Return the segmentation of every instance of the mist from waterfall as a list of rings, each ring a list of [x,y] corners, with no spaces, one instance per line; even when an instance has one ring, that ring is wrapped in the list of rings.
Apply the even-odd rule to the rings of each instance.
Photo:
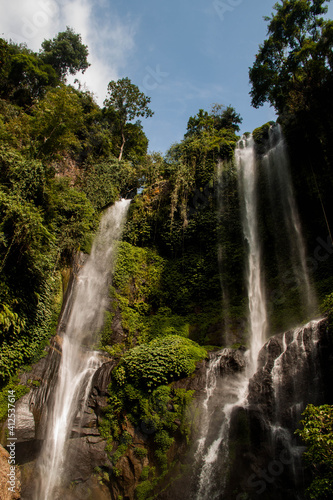
[[[300,218],[298,212],[291,178],[289,170],[289,161],[286,144],[281,127],[277,124],[269,130],[269,149],[262,159],[264,171],[268,181],[269,207],[275,227],[279,229],[274,238],[276,251],[276,258],[287,260],[289,265],[289,271],[282,271],[282,279],[299,294],[305,317],[310,318],[315,314],[317,307],[317,300],[312,285],[307,265],[306,248],[302,232]],[[281,252],[281,247],[285,247],[285,253]]]
[[[70,436],[73,422],[81,407],[85,405],[92,378],[96,370],[100,365],[98,353],[91,350],[98,332],[103,324],[103,318],[108,302],[108,291],[115,259],[118,240],[121,236],[130,200],[121,200],[106,210],[102,217],[99,229],[94,241],[90,255],[80,271],[75,285],[71,308],[62,343],[62,355],[54,393],[51,397],[50,406],[47,413],[47,422],[46,435],[37,465],[38,469],[38,481],[35,493],[34,500],[54,500],[60,498],[61,493],[56,493],[64,472],[64,458],[66,454],[66,445]]]

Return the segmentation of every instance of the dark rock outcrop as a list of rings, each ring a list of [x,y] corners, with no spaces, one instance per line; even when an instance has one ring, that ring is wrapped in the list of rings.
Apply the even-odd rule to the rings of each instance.
[[[322,404],[332,400],[327,388],[323,374],[329,370],[331,349],[326,320],[312,321],[303,327],[277,335],[268,340],[260,352],[258,360],[258,370],[249,383],[248,406],[234,409],[231,421],[229,438],[232,448],[233,461],[230,468],[228,481],[223,500],[233,500],[244,495],[254,500],[280,500],[282,490],[284,500],[295,500],[302,497],[307,478],[303,477],[304,467],[301,461],[303,446],[294,434],[303,411],[308,403]]]
[[[231,416],[229,431],[229,449],[230,465],[222,500],[233,500],[244,495],[255,500],[279,500],[283,488],[285,500],[296,500],[295,487],[302,492],[301,465],[296,456],[299,450],[299,443],[292,437],[301,413],[309,402],[318,404],[332,400],[329,388],[323,382],[323,378],[331,372],[331,348],[326,321],[311,322],[303,328],[274,336],[265,344],[259,355],[257,373],[250,379],[247,405],[234,407]],[[66,467],[71,487],[71,495],[64,489],[63,499],[94,498],[104,500],[116,500],[120,497],[127,500],[134,500],[136,487],[141,483],[143,468],[157,466],[154,450],[154,442],[151,430],[141,425],[136,428],[125,418],[122,427],[132,438],[132,442],[114,468],[105,449],[107,443],[100,437],[99,426],[108,402],[108,389],[117,359],[107,358],[94,375],[87,407],[81,415],[73,427],[69,444]],[[194,444],[196,437],[200,435],[202,423],[200,419],[207,388],[212,382],[212,367],[214,367],[215,395],[210,401],[209,412],[217,419],[214,426],[207,430],[207,444],[212,443],[223,422],[223,405],[227,404],[228,391],[237,377],[241,377],[246,365],[245,349],[224,349],[210,354],[210,359],[198,363],[195,372],[189,377],[173,382],[172,387],[195,391],[195,397],[189,415],[192,432],[192,444],[188,444],[180,432],[175,432],[175,441],[168,453],[168,464],[175,464],[153,492],[161,500],[187,498],[195,483],[193,472]],[[45,361],[29,377],[41,382],[41,386],[20,401],[22,410],[20,436],[22,442],[31,445],[39,434],[40,408],[52,389],[50,383],[43,388],[43,379],[58,367],[61,345],[55,340],[50,349],[53,362]],[[37,434],[33,437],[31,416],[25,415],[28,407],[34,414]],[[31,456],[26,458],[26,468],[23,472],[23,478],[32,473]],[[146,455],[139,457],[135,452],[136,448],[146,449]],[[23,500],[31,500],[28,488],[24,493]],[[83,491],[89,492],[88,496],[82,496]]]

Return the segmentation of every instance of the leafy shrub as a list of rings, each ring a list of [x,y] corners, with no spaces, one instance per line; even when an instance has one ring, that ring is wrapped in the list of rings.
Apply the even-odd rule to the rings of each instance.
[[[121,361],[120,366],[116,368],[116,373],[124,367],[126,374],[126,378],[136,386],[144,389],[150,391],[160,385],[166,384],[175,379],[188,376],[195,370],[196,363],[207,356],[207,351],[191,340],[175,335],[168,335],[168,336],[156,339],[147,344],[143,344],[134,348],[127,352]]]
[[[145,448],[139,447],[135,447],[134,451],[134,455],[138,458],[141,459],[147,456],[147,450]]]
[[[18,384],[17,379],[13,378],[0,392],[0,422],[6,420],[8,413],[8,390],[14,390],[14,395],[15,401],[19,399],[29,392],[29,388],[27,386]]]
[[[327,295],[324,300],[322,306],[322,311],[326,314],[328,315],[329,322],[332,327],[333,321],[333,293],[332,293],[328,295]]]
[[[149,493],[151,493],[153,487],[152,483],[148,480],[145,480],[137,486],[135,492],[136,500],[145,500],[149,497]]]
[[[304,427],[295,431],[300,436],[307,446],[304,456],[306,462],[311,465],[314,473],[314,478],[311,484],[307,490],[310,499],[316,500],[327,499],[331,498],[333,485],[333,406],[329,405],[315,406],[310,403],[302,414],[303,418],[300,423]]]
[[[149,466],[144,466],[146,467],[143,467],[140,477],[140,479],[145,480],[147,480],[149,476],[150,468]]]

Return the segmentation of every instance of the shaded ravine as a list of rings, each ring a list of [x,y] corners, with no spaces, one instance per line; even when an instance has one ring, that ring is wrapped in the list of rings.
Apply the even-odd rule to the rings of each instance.
[[[54,390],[47,402],[47,412],[44,412],[41,428],[45,427],[44,443],[37,464],[37,484],[34,496],[34,500],[56,500],[61,494],[56,491],[61,484],[64,474],[64,467],[66,452],[66,446],[72,427],[73,421],[85,404],[93,375],[101,363],[98,352],[91,351],[91,347],[96,339],[96,335],[103,324],[103,318],[108,302],[108,291],[115,259],[117,242],[121,235],[130,200],[122,200],[111,207],[104,213],[89,257],[79,272],[75,285],[66,327],[61,346],[62,355]]]

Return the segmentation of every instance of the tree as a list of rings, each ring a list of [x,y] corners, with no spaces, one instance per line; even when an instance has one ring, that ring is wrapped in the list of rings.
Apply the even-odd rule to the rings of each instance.
[[[296,430],[296,434],[300,436],[307,446],[307,450],[304,454],[305,461],[310,464],[314,473],[314,479],[307,491],[310,498],[314,500],[328,499],[332,498],[333,482],[333,405],[328,405],[316,406],[309,404],[302,415],[304,419],[299,422],[303,425],[303,429]]]
[[[187,132],[184,137],[189,137],[194,135],[198,135],[204,131],[210,132],[209,131],[213,130],[214,124],[214,120],[212,116],[208,112],[203,110],[204,109],[200,109],[196,116],[189,118],[187,126]]]
[[[8,77],[8,73],[10,68],[10,60],[9,45],[4,39],[0,38],[0,88],[2,89],[3,87],[6,83]]]
[[[185,137],[189,137],[194,135],[198,135],[204,131],[208,133],[216,132],[225,129],[233,130],[234,132],[239,131],[239,125],[242,121],[242,119],[232,106],[225,107],[224,105],[215,103],[212,108],[210,113],[201,109],[195,117],[190,117],[188,121]]]
[[[55,89],[50,89],[42,100],[33,108],[32,129],[34,143],[38,157],[48,156],[49,158],[56,155],[60,152],[64,155],[64,152],[79,148],[80,144],[75,132],[79,130],[83,122],[83,113],[79,98],[75,90],[68,86],[62,85]]]
[[[250,81],[252,88],[250,93],[252,100],[252,105],[257,108],[267,101],[271,103],[280,114],[287,111],[296,112],[306,108],[314,107],[315,103],[322,100],[323,94],[331,87],[333,63],[332,51],[333,43],[333,22],[324,20],[321,16],[328,10],[323,4],[330,0],[283,0],[282,3],[276,3],[274,7],[277,13],[264,19],[269,22],[268,29],[268,37],[260,47],[254,64],[249,71]]]
[[[9,100],[23,107],[30,107],[33,101],[40,98],[45,94],[47,87],[56,86],[59,82],[58,75],[51,65],[47,64],[31,51],[24,45],[9,44],[0,38],[0,96],[5,99]]]
[[[119,157],[119,162],[122,158],[123,152],[126,140],[126,127],[127,123],[137,117],[150,117],[154,114],[148,106],[150,102],[150,98],[140,91],[136,85],[132,84],[130,79],[126,77],[117,81],[110,81],[108,85],[108,91],[109,97],[105,99],[104,104],[106,108],[106,112],[119,126],[121,137],[121,143]]]
[[[50,64],[56,71],[60,79],[64,80],[68,72],[72,75],[81,70],[84,74],[85,71],[90,65],[87,60],[88,54],[88,47],[82,43],[81,35],[75,33],[72,28],[67,26],[66,31],[58,33],[58,35],[51,40],[43,40],[42,45],[43,51],[40,52],[39,56],[46,64]]]
[[[220,104],[215,103],[212,107],[211,114],[213,118],[214,122],[214,127],[216,130],[220,130],[224,128],[233,130],[235,132],[239,132],[240,128],[239,126],[242,122],[242,118],[231,105],[226,107]]]
[[[11,69],[8,76],[8,84],[11,89],[11,100],[18,103],[21,106],[30,106],[33,101],[43,96],[46,92],[46,88],[50,86],[54,87],[60,82],[55,71],[49,64],[43,64],[34,54],[25,54],[21,53],[13,56],[11,62]]]

